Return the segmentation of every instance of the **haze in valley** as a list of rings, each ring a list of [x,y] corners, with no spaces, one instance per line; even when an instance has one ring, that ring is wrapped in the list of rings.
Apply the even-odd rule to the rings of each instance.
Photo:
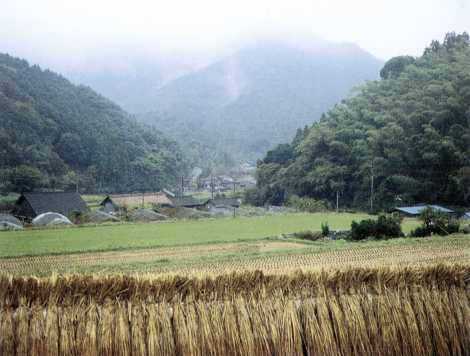
[[[432,39],[442,39],[448,31],[462,32],[469,29],[470,1],[466,0],[394,0],[363,0],[359,1],[331,0],[255,1],[245,0],[228,2],[207,0],[196,1],[110,1],[17,0],[4,2],[0,16],[0,52],[27,59],[31,63],[56,71],[76,84],[84,84],[116,103],[139,120],[153,126],[180,144],[194,165],[214,164],[227,166],[246,160],[254,162],[277,144],[290,141],[297,129],[316,121],[337,103],[349,96],[357,86],[379,77],[379,72],[385,61],[396,55],[419,56]]]

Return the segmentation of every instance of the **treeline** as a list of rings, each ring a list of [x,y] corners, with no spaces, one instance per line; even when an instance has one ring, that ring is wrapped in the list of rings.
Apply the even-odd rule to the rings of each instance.
[[[0,191],[19,191],[39,189],[74,189],[78,186],[80,190],[93,191],[116,191],[155,190],[172,184],[185,168],[183,156],[175,142],[165,138],[160,132],[138,123],[118,106],[86,87],[74,85],[61,76],[5,54],[0,54]]]
[[[354,207],[369,207],[372,201],[373,209],[383,209],[393,205],[420,202],[436,202],[462,206],[470,204],[470,39],[467,33],[460,34],[448,33],[442,43],[434,40],[421,57],[396,57],[387,62],[381,72],[381,80],[369,82],[358,89],[354,95],[338,104],[313,125],[299,130],[291,143],[277,146],[258,162],[258,188],[248,195],[249,200],[258,204],[281,204],[293,195],[309,197],[335,203],[338,196],[341,204]]]

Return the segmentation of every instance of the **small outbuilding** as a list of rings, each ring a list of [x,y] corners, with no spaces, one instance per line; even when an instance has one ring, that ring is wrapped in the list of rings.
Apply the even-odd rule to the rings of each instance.
[[[146,203],[152,204],[157,206],[168,207],[173,206],[172,199],[174,198],[174,194],[169,191],[164,189],[163,191],[157,192],[138,193],[122,194],[114,194],[106,196],[104,200],[100,204],[101,210],[109,213],[118,211],[121,208],[125,207],[129,207],[140,206]]]
[[[111,213],[115,212],[119,210],[119,207],[110,196],[106,196],[104,200],[100,202],[100,210],[107,213]]]
[[[69,216],[74,213],[85,213],[88,209],[87,205],[78,193],[74,192],[37,192],[33,193],[23,193],[18,199],[15,204],[14,215],[20,219],[31,220],[44,213],[51,212],[58,213],[67,216]]]
[[[432,209],[441,213],[446,214],[452,215],[456,213],[453,210],[437,205],[422,204],[422,205],[411,206],[405,207],[397,207],[393,210],[405,216],[412,217],[417,217],[427,208],[432,208]]]
[[[210,200],[209,200],[208,204],[210,207],[217,208],[239,208],[241,204],[241,199],[237,198],[215,198]]]
[[[241,200],[236,198],[216,198],[210,200],[208,204],[208,210],[211,214],[216,215],[229,216],[227,215],[235,214],[235,210],[241,206]]]
[[[198,200],[191,196],[185,196],[181,197],[177,197],[171,198],[172,203],[175,208],[185,207],[186,208],[196,208],[200,209],[206,207],[209,201],[210,200]]]
[[[470,211],[465,213],[464,212],[463,219],[466,220],[470,220]]]

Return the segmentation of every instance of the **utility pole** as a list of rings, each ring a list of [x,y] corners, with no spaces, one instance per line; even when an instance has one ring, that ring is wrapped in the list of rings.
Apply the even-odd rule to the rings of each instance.
[[[181,179],[181,197],[185,196],[184,195],[184,176],[182,176]]]
[[[145,197],[144,199],[145,195],[145,192],[142,192],[142,208],[144,208],[145,200],[144,201]]]
[[[373,212],[374,196],[374,172],[373,159],[371,162],[371,169],[370,188],[370,210],[371,214]]]
[[[212,174],[211,176],[211,197],[213,201],[214,198],[214,178]]]
[[[337,189],[336,194],[336,213],[339,213],[339,192]]]

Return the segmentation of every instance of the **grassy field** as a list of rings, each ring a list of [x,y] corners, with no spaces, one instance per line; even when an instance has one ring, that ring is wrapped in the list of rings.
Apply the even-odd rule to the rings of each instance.
[[[328,222],[331,229],[349,229],[352,220],[364,219],[368,215],[354,214],[291,214],[245,218],[212,219],[195,221],[180,221],[152,224],[125,224],[58,229],[38,230],[27,230],[15,232],[4,232],[0,234],[0,257],[9,257],[27,255],[62,254],[97,251],[120,250],[189,245],[228,242],[257,240],[282,234],[309,230],[316,231],[320,230],[322,222]],[[404,224],[404,230],[408,231],[418,223],[413,220],[407,220]]]

